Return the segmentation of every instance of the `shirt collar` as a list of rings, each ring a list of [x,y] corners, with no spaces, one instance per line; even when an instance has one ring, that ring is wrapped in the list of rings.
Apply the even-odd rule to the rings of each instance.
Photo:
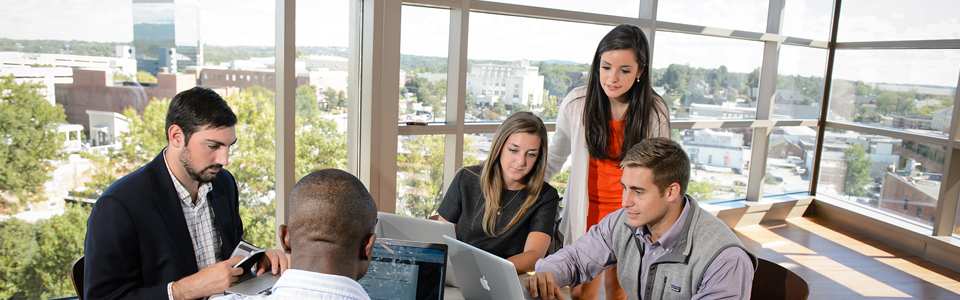
[[[337,294],[343,296],[349,296],[358,299],[370,299],[362,287],[358,282],[348,277],[337,275],[327,274],[295,269],[287,269],[274,285],[273,290],[273,295],[281,296],[287,293],[297,294],[295,290],[304,290],[323,293]]]
[[[206,194],[212,190],[212,183],[206,182],[200,184],[198,190],[197,202],[195,204],[190,196],[189,192],[176,177],[172,172],[168,162],[166,160],[165,153],[167,149],[164,147],[162,156],[166,167],[177,192],[179,199],[182,203],[191,207],[202,205],[206,199]]]
[[[686,202],[691,200],[685,196],[683,197],[684,205],[682,210],[677,220],[664,234],[657,242],[662,247],[666,249],[672,249],[676,244],[682,233],[681,231],[687,219],[687,216],[692,205]],[[646,244],[652,244],[650,237],[651,234],[646,224],[637,229],[637,234]]]

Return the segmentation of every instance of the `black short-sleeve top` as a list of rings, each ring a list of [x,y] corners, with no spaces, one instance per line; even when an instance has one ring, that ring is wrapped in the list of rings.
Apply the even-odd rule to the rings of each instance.
[[[556,189],[544,181],[537,201],[516,224],[504,233],[496,237],[491,237],[484,232],[482,228],[485,198],[480,187],[480,176],[483,165],[477,165],[462,168],[456,175],[446,193],[438,209],[438,214],[448,221],[457,224],[456,229],[457,239],[503,258],[508,258],[523,252],[527,236],[531,232],[542,232],[552,236],[555,226],[559,197]],[[501,232],[512,219],[520,210],[527,195],[525,189],[514,191],[503,189],[501,196],[501,210],[496,223],[496,232]]]

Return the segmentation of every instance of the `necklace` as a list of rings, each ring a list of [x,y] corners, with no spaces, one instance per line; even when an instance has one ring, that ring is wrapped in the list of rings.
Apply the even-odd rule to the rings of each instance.
[[[499,216],[503,208],[507,207],[513,200],[515,200],[522,190],[523,189],[519,190],[514,195],[505,205],[498,207],[497,214]]]

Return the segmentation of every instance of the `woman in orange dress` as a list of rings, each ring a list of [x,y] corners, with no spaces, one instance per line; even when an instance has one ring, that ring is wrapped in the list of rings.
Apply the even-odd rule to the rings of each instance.
[[[650,47],[643,31],[634,25],[622,24],[610,31],[600,42],[593,58],[587,84],[572,90],[560,105],[556,129],[549,150],[546,178],[552,178],[570,157],[571,169],[563,199],[560,230],[564,237],[564,244],[569,244],[611,212],[621,208],[622,190],[620,179],[622,172],[618,165],[629,148],[648,137],[666,137],[670,135],[668,109],[663,99],[652,90],[650,66]],[[573,299],[594,299],[598,297],[602,275],[573,289]],[[607,299],[627,299],[616,279],[616,265],[603,272],[607,278],[605,285]]]

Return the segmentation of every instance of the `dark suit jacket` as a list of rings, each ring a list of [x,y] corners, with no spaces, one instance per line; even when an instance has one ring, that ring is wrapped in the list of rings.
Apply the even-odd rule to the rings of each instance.
[[[85,243],[85,258],[83,291],[85,299],[167,299],[167,284],[198,272],[197,264],[191,238],[176,190],[170,176],[161,152],[154,160],[115,182],[103,193],[94,206],[89,218]],[[212,206],[221,240],[221,260],[227,259],[239,242],[244,231],[239,213],[238,192],[234,176],[222,168],[212,183],[213,187],[207,199]]]

